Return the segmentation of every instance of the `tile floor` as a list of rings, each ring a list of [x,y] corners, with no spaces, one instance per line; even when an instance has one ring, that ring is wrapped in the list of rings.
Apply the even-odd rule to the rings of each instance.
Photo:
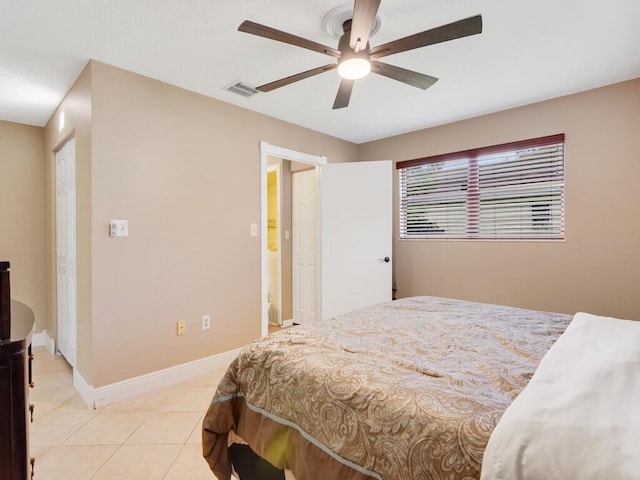
[[[155,391],[109,405],[99,410],[89,410],[73,388],[71,368],[62,357],[50,355],[44,347],[34,348],[34,388],[29,399],[35,406],[34,421],[31,425],[31,456],[36,457],[35,480],[215,480],[201,454],[201,421],[224,370],[186,381],[176,386]]]

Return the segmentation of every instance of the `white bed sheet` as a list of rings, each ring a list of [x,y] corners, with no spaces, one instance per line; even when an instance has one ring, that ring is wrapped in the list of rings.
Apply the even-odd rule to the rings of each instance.
[[[528,385],[505,412],[491,436],[483,458],[482,480],[541,480],[566,479],[595,480],[640,479],[640,322],[577,313],[566,331],[546,354]]]

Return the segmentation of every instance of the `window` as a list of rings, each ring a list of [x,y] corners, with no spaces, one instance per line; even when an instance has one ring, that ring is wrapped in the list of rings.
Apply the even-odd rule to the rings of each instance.
[[[556,240],[564,238],[564,134],[551,136],[397,163],[400,182],[400,237],[404,239],[419,238],[466,239],[542,239]]]

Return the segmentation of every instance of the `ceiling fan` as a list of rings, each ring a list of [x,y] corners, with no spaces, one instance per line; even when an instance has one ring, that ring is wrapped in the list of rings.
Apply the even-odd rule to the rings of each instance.
[[[343,32],[337,49],[263,25],[247,20],[238,27],[239,31],[297,46],[337,58],[337,62],[322,66],[259,86],[257,90],[267,92],[290,84],[337,68],[341,79],[333,109],[343,108],[348,106],[355,80],[366,76],[370,71],[424,90],[434,84],[438,79],[432,76],[377,61],[382,57],[418,48],[481,33],[482,29],[482,17],[478,15],[415,34],[374,47],[369,46],[369,38],[381,0],[355,0],[352,19],[344,21]]]

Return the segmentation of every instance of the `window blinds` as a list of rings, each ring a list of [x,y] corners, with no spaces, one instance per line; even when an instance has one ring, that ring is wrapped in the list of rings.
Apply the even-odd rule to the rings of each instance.
[[[398,163],[400,183],[400,238],[499,239],[564,239],[564,134],[552,136]]]

